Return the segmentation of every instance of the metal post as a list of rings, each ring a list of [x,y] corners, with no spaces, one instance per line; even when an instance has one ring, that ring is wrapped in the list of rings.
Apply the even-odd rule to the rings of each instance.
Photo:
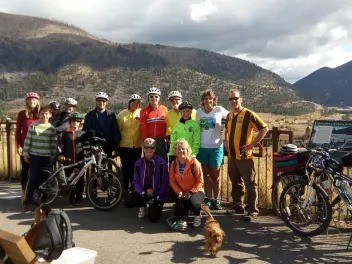
[[[10,181],[11,179],[11,178],[13,174],[13,163],[11,149],[12,151],[12,140],[11,127],[11,123],[8,119],[6,122],[6,128],[7,146],[7,150],[8,168],[8,177]]]

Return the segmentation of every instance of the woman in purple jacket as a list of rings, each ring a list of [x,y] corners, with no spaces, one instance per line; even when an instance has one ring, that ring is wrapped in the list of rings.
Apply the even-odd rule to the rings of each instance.
[[[156,141],[150,137],[144,140],[144,157],[137,160],[135,164],[133,179],[133,184],[134,190],[125,197],[124,204],[126,208],[130,208],[139,207],[138,218],[143,218],[145,215],[145,209],[149,204],[148,216],[149,220],[154,223],[160,220],[164,202],[167,197],[167,190],[169,183],[169,175],[167,163],[164,159],[155,154]]]

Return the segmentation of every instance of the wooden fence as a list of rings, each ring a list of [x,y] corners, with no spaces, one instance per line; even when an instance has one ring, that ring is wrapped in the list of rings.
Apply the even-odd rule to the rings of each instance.
[[[276,127],[273,127],[261,143],[262,147],[255,148],[254,153],[255,158],[254,159],[255,167],[257,174],[258,194],[259,208],[270,208],[271,206],[270,190],[273,180],[278,175],[273,168],[272,158],[274,153],[278,151],[281,144],[289,143],[293,143],[293,131],[284,130],[280,130]],[[12,121],[8,121],[6,122],[0,122],[0,179],[10,181],[18,181],[20,176],[20,170],[21,168],[19,155],[16,154],[15,133],[16,123]],[[232,186],[228,176],[227,167],[227,157],[225,157],[224,164],[221,169],[221,181],[222,185],[221,192],[221,199],[224,201],[232,201],[231,192]]]

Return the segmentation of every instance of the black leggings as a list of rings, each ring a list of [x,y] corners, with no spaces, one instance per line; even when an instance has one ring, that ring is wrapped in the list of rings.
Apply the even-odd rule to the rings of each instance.
[[[128,208],[140,207],[144,207],[147,205],[146,204],[142,196],[140,195],[135,191],[132,192],[125,196],[124,203],[125,207]],[[159,221],[160,220],[164,202],[157,201],[153,200],[155,201],[149,205],[148,213],[148,217],[150,221],[154,223]]]
[[[20,176],[21,182],[22,191],[24,191],[26,187],[27,182],[29,173],[29,163],[25,162],[23,157],[21,154],[20,159],[21,163],[21,167],[22,167]]]
[[[125,189],[129,189],[129,187],[133,187],[132,181],[133,181],[134,166],[136,161],[141,158],[142,152],[142,148],[130,148],[120,147],[119,149],[119,153],[122,166],[123,174],[124,185]]]
[[[190,209],[194,214],[195,215],[199,215],[201,210],[200,206],[203,201],[204,201],[205,197],[205,193],[200,191],[198,192],[193,194],[190,199],[186,200],[177,198],[174,211],[174,216],[179,217],[189,216],[188,215]]]

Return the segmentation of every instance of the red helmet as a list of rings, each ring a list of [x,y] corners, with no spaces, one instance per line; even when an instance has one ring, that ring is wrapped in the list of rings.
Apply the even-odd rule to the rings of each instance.
[[[35,98],[39,100],[40,98],[39,94],[35,92],[30,92],[26,94],[26,96],[25,100],[27,100],[29,98]]]

